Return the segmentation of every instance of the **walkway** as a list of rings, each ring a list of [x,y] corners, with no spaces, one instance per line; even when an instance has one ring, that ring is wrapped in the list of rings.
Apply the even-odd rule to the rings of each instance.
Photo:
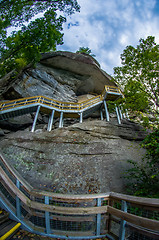
[[[83,120],[83,117],[88,115],[94,112],[99,109],[101,110],[101,119],[103,119],[102,108],[104,105],[106,117],[106,120],[109,121],[109,115],[107,106],[106,101],[109,100],[114,101],[119,98],[123,97],[123,95],[118,87],[105,86],[101,94],[85,101],[78,103],[66,102],[58,101],[54,99],[42,96],[37,96],[19,99],[10,101],[2,102],[0,105],[0,120],[4,120],[18,116],[24,115],[25,114],[32,113],[36,112],[31,132],[34,132],[38,115],[40,111],[46,114],[50,115],[48,123],[48,127],[47,130],[51,132],[54,116],[59,116],[60,120],[59,121],[59,127],[63,127],[63,117],[75,118],[79,118],[81,124]],[[121,111],[119,107],[115,107],[119,125],[121,122],[120,120],[122,117]]]

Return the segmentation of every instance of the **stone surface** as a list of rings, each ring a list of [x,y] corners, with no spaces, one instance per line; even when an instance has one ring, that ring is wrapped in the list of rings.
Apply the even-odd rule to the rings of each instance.
[[[15,99],[25,97],[41,95],[54,98],[61,101],[66,101],[77,102],[77,96],[85,94],[89,92],[100,94],[103,89],[104,85],[109,85],[116,86],[112,79],[107,73],[102,70],[96,60],[90,56],[86,54],[73,53],[67,52],[53,52],[51,53],[47,53],[42,55],[41,61],[37,64],[35,68],[29,67],[25,69],[19,74],[17,79],[13,81],[12,78],[13,73],[8,74],[2,79],[0,79],[0,93],[1,99]]]
[[[0,136],[4,136],[5,135],[4,131],[0,128]]]
[[[34,118],[34,114],[21,116],[17,118],[0,122],[0,150],[4,156],[15,169],[35,188],[40,189],[63,193],[95,193],[112,191],[119,192],[124,192],[125,181],[122,177],[124,172],[129,166],[126,160],[132,160],[141,161],[143,155],[145,151],[141,149],[139,144],[144,138],[146,134],[140,126],[127,120],[123,120],[120,126],[114,114],[110,114],[110,122],[100,121],[100,111],[93,114],[80,125],[79,119],[64,119],[64,128],[57,128],[59,124],[58,117],[54,119],[54,126],[51,132],[46,131],[47,128],[48,116],[40,114],[37,123],[35,132],[31,134],[30,129]],[[90,98],[94,94],[100,94],[105,84],[115,86],[115,84],[110,76],[101,69],[99,63],[93,58],[85,54],[78,54],[67,52],[55,52],[43,54],[41,61],[37,64],[35,68],[28,67],[19,74],[17,78],[13,81],[14,71],[9,74],[0,80],[0,98],[2,101],[10,99],[39,95],[50,97],[63,101],[79,102]]]
[[[132,160],[141,161],[143,155],[145,151],[140,148],[139,142],[145,137],[145,133],[140,126],[129,121],[125,120],[119,126],[114,120],[109,123],[105,121],[87,119],[82,124],[78,123],[71,126],[60,129],[56,129],[50,132],[36,130],[34,133],[27,131],[19,131],[13,134],[6,135],[0,142],[0,148],[2,153],[8,160],[33,187],[46,190],[63,193],[93,193],[113,191],[118,192],[123,192],[125,191],[124,187],[125,181],[122,177],[124,172],[129,166],[126,160]]]

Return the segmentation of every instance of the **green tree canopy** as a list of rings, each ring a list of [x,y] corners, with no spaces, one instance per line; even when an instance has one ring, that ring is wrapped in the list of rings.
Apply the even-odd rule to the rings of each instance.
[[[90,55],[90,56],[95,57],[94,53],[93,55],[91,50],[92,49],[90,49],[87,47],[80,47],[78,51],[75,52],[78,53],[84,53]]]
[[[159,129],[157,124],[158,122],[159,94],[159,46],[155,42],[155,37],[150,36],[145,39],[140,39],[139,44],[136,48],[132,46],[127,46],[121,55],[121,62],[122,66],[114,68],[114,73],[116,82],[123,88],[125,97],[124,101],[125,101],[126,108],[134,112],[138,111],[144,113],[152,113],[146,116],[153,116],[153,120],[155,124],[153,124],[153,132],[148,135],[142,143],[141,146],[146,149],[146,154],[140,163],[130,160],[128,161],[131,165],[130,169],[127,170],[125,176],[129,180],[129,184],[127,186],[127,191],[133,195],[149,197],[159,197],[158,191],[159,187]],[[145,116],[147,126],[151,126],[149,123],[149,118]]]
[[[122,66],[114,68],[114,77],[117,83],[123,88],[126,99],[127,108],[132,110],[136,110],[140,111],[145,112],[149,109],[154,112],[158,114],[159,100],[159,46],[155,42],[155,37],[149,36],[146,40],[142,39],[139,40],[139,44],[136,48],[132,46],[127,46],[121,55],[121,62]]]
[[[130,169],[126,170],[124,177],[128,179],[128,183],[127,188],[128,193],[138,196],[149,197],[154,197],[159,198],[159,129],[158,129],[148,135],[147,136],[142,143],[141,146],[145,148],[146,150],[146,155],[145,155],[140,163],[135,161],[130,160],[128,161],[131,165],[132,166]]]
[[[0,3],[0,77],[4,76],[7,73],[13,69],[16,69],[20,67],[23,67],[29,63],[34,62],[40,59],[40,52],[46,52],[52,50],[56,50],[56,44],[63,44],[62,24],[66,21],[66,18],[57,13],[57,10],[64,12],[65,15],[74,13],[75,11],[79,11],[79,6],[76,0],[47,0],[49,1],[41,0],[37,1],[19,0],[2,0]],[[19,27],[22,29],[12,32],[8,37],[7,32],[10,27]],[[41,13],[40,17],[35,15]],[[25,25],[27,21],[28,25]]]

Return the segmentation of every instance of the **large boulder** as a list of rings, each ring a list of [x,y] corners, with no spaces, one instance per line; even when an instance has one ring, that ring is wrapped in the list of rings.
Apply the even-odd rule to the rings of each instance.
[[[115,86],[115,84],[110,76],[100,68],[100,66],[96,60],[92,57],[86,54],[75,53],[67,52],[63,52],[59,51],[59,52],[46,53],[42,55],[42,57],[39,63],[37,63],[35,67],[27,67],[19,74],[17,78],[13,79],[14,71],[4,77],[3,79],[0,79],[0,91],[1,99],[14,99],[24,97],[34,96],[41,95],[54,98],[58,100],[65,101],[77,102],[77,96],[80,95],[86,94],[89,92],[100,94],[103,89],[104,85],[110,85]]]
[[[8,160],[12,166],[16,168],[25,179],[36,188],[46,190],[63,193],[95,193],[112,191],[125,193],[125,179],[122,178],[124,172],[129,166],[127,160],[141,161],[142,158],[145,152],[139,145],[140,141],[145,137],[146,133],[140,126],[125,119],[121,125],[119,125],[113,121],[109,123],[105,121],[87,119],[82,124],[78,123],[71,126],[60,129],[59,128],[49,132],[42,130],[37,130],[33,133],[26,131],[19,131],[13,134],[6,135],[0,142],[0,148],[2,153]]]

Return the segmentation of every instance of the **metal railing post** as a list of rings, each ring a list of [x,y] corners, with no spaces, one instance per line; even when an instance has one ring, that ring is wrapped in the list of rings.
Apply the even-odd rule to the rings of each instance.
[[[59,128],[62,128],[63,122],[63,113],[62,111],[60,115]]]
[[[102,122],[103,120],[103,113],[101,108],[100,114]]]
[[[129,110],[125,109],[125,113],[128,120],[130,119],[129,116],[128,111]]]
[[[97,221],[96,234],[97,235],[99,236],[101,231],[101,214],[97,214]],[[100,207],[101,205],[101,198],[97,198],[97,207]]]
[[[109,114],[106,102],[104,99],[104,104],[106,116],[106,121],[109,121]]]
[[[16,214],[19,219],[21,218],[21,213],[20,204],[20,200],[18,196],[16,196]],[[20,183],[18,179],[16,179],[16,186],[19,190],[20,188]]]
[[[54,117],[55,110],[53,109],[50,116],[48,123],[48,126],[47,131],[51,131],[52,130],[52,126]]]
[[[121,119],[123,119],[122,114],[120,107],[121,106],[118,106],[118,110],[120,118]]]
[[[45,219],[46,229],[46,233],[49,234],[51,233],[50,222],[50,216],[49,212],[45,211]],[[49,196],[45,196],[45,204],[49,205]]]
[[[115,104],[115,108],[117,116],[118,123],[121,124],[121,122],[118,110],[117,106]]]
[[[84,122],[83,121],[83,112],[81,112],[80,115],[80,123]]]
[[[126,221],[121,219],[120,224],[119,236],[119,240],[125,240],[125,231]],[[126,201],[123,201],[122,199],[121,204],[122,202],[121,209],[122,211],[127,212],[127,205]]]
[[[122,104],[121,106],[123,119],[127,118],[126,117],[126,115]]]
[[[40,110],[40,106],[38,106],[34,120],[31,131],[32,132],[36,131],[35,130],[35,128],[38,116]]]

